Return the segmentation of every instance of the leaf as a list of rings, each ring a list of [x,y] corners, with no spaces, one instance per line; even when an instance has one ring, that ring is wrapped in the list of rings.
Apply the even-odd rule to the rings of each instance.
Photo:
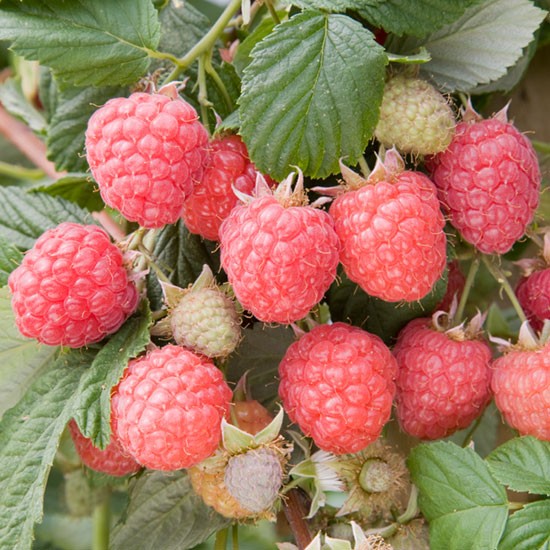
[[[46,122],[43,116],[27,99],[24,95],[22,90],[20,81],[10,78],[0,85],[0,101],[5,109],[10,113],[24,121],[30,128],[36,132],[41,133],[45,131],[46,127]]]
[[[17,187],[0,187],[0,236],[22,249],[28,249],[32,247],[36,239],[45,231],[65,221],[86,224],[94,223],[89,213],[69,201],[42,193],[29,193]]]
[[[514,491],[521,492],[525,491],[536,494],[542,494],[550,496],[550,441],[541,441],[531,436],[526,436],[512,439],[495,449],[487,458],[488,465],[494,477]]]
[[[277,395],[278,385],[276,380],[279,364],[289,345],[295,341],[294,332],[288,327],[271,327],[259,323],[243,330],[243,338],[236,352],[230,356],[226,369],[228,381],[237,382],[247,372],[247,380],[253,390],[252,398],[269,405]]]
[[[252,60],[251,53],[254,46],[270,34],[275,26],[275,21],[270,17],[265,17],[254,29],[239,45],[233,60],[233,64],[237,72],[241,77],[244,70]]]
[[[419,506],[430,525],[430,549],[435,550],[462,550],[468,548],[496,548],[505,526],[508,513],[508,504],[504,488],[498,484],[492,476],[485,462],[472,450],[468,448],[464,449],[450,442],[439,442],[420,445],[412,450],[408,462],[413,482],[419,489]]]
[[[0,539],[4,547],[16,550],[31,548],[33,525],[42,519],[43,497],[48,474],[53,461],[60,437],[71,415],[77,387],[85,367],[91,360],[91,353],[80,350],[60,354],[55,360],[50,361],[41,376],[37,378],[16,406],[6,412],[0,424],[0,494],[2,494],[2,507],[0,507]]]
[[[501,550],[550,550],[550,500],[543,500],[528,504],[522,509],[514,513],[509,519],[503,536],[498,547]]]
[[[211,508],[205,505],[201,498],[194,493],[185,470],[173,472],[148,471],[138,478],[132,481],[129,492],[130,500],[122,521],[115,528],[112,534],[111,545],[112,550],[126,550],[130,548],[138,548],[142,550],[172,549],[185,550],[205,541],[210,535],[228,524],[228,520],[219,515]]]
[[[59,348],[42,345],[35,341],[24,337],[20,334],[16,327],[11,306],[11,297],[7,287],[0,290],[0,419],[6,410],[16,405],[36,378],[42,373]]]
[[[469,8],[459,20],[422,39],[408,38],[401,40],[392,40],[389,44],[389,49],[401,54],[414,53],[419,47],[425,47],[433,58],[428,63],[421,65],[420,71],[427,77],[433,79],[441,90],[446,91],[460,90],[467,92],[482,84],[486,84],[502,77],[520,58],[524,49],[533,39],[535,32],[547,13],[533,5],[529,0],[488,0]]]
[[[11,47],[14,52],[29,60],[37,60],[42,64],[52,68],[56,77],[63,83],[72,83],[79,86],[129,84],[134,82],[146,72],[149,64],[148,54],[156,49],[160,38],[160,31],[156,11],[149,0],[113,0],[109,2],[99,2],[92,0],[80,0],[76,2],[67,2],[63,0],[28,0],[21,2],[14,0],[3,0],[0,9],[0,39],[13,41]]]
[[[7,283],[9,275],[21,262],[23,258],[23,254],[18,249],[0,235],[0,287],[4,287]]]
[[[296,6],[304,10],[318,10],[327,11],[333,13],[343,12],[349,9],[355,9],[365,3],[360,0],[284,0],[283,4]],[[373,2],[380,3],[380,0],[370,0]]]
[[[318,12],[303,12],[276,26],[273,32],[256,45],[251,52],[252,62],[244,69],[242,94],[240,100],[241,133],[253,160],[259,169],[280,181],[288,174],[292,166],[300,167],[305,175],[320,178],[339,171],[338,160],[345,156],[352,165],[364,151],[378,120],[387,60],[383,48],[376,43],[372,33],[350,18],[342,15],[324,15]]]
[[[48,158],[55,163],[56,169],[60,171],[84,172],[88,171],[88,164],[86,160],[84,147],[85,141],[85,132],[89,119],[93,113],[109,99],[116,96],[124,96],[128,95],[125,89],[120,87],[111,86],[102,88],[87,87],[83,88],[75,87],[68,87],[57,94],[55,109],[51,114],[47,135]]]

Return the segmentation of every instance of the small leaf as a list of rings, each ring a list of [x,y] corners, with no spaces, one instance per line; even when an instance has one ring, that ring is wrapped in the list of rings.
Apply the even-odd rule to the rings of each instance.
[[[244,70],[250,63],[252,60],[251,53],[256,44],[258,43],[270,34],[275,26],[275,21],[270,17],[265,17],[254,29],[239,45],[233,60],[233,64],[237,72],[241,77]]]
[[[41,520],[43,512],[43,497],[46,483],[60,437],[72,413],[72,409],[81,375],[92,358],[90,352],[76,350],[61,354],[54,360],[49,361],[41,375],[34,382],[16,406],[6,412],[0,424],[0,493],[2,497],[2,505],[0,509],[0,537],[3,547],[15,550],[26,550],[31,548],[34,524]]]
[[[23,258],[23,254],[14,246],[4,238],[0,236],[0,287],[4,287],[7,283],[9,275],[21,262]]]
[[[122,521],[114,528],[110,545],[113,550],[127,550],[132,547],[144,550],[175,549],[182,550],[188,549],[206,540],[209,536],[227,525],[228,520],[219,515],[211,508],[205,505],[201,498],[195,494],[185,470],[173,472],[148,471],[131,482],[129,494],[130,500]]]
[[[2,288],[0,294],[0,419],[6,410],[16,405],[37,377],[42,373],[59,348],[42,345],[35,341],[24,337],[20,334],[16,327],[12,310],[10,294],[7,288]]]
[[[243,87],[240,101],[241,133],[253,160],[260,170],[280,181],[287,176],[292,166],[299,166],[307,176],[320,177],[339,172],[338,159],[346,156],[352,165],[363,152],[376,126],[383,89],[387,58],[382,47],[376,43],[371,32],[349,17],[341,15],[327,15],[316,12],[303,12],[276,26],[273,32],[256,45],[251,52],[252,61],[243,72]]]
[[[522,492],[526,491],[535,494],[542,494],[550,496],[550,441],[541,441],[531,436],[526,436],[510,440],[493,451],[487,458],[487,463],[494,477],[514,491]]]
[[[422,65],[420,70],[428,77],[433,79],[442,91],[470,91],[480,85],[495,81],[503,76],[520,58],[525,47],[533,40],[535,32],[547,14],[532,4],[530,0],[488,0],[482,3],[471,6],[461,18],[453,23],[422,39],[409,38],[392,40],[389,45],[390,50],[401,54],[414,53],[421,47],[425,47],[432,57],[431,61]]]
[[[143,351],[149,342],[149,329],[152,322],[150,312],[147,308],[143,307],[145,314],[128,319],[124,325],[111,337],[107,343],[97,354],[90,367],[82,378],[80,383],[78,400],[75,405],[75,418],[82,433],[93,441],[94,445],[102,449],[106,447],[110,440],[111,390],[119,381],[129,361]]]
[[[45,131],[46,127],[46,122],[42,114],[32,105],[29,102],[23,93],[20,82],[13,78],[10,78],[0,85],[0,101],[5,109],[10,113],[24,121],[30,128],[36,132],[41,133]]]
[[[149,62],[148,53],[155,50],[160,38],[159,25],[156,11],[149,0],[115,0],[105,3],[92,0],[81,0],[77,3],[60,0],[28,0],[21,2],[14,0],[3,0],[0,11],[0,39],[12,41],[11,49],[28,60],[39,60],[43,65],[50,66],[59,80],[65,83],[71,82],[79,86],[125,84],[133,83],[146,72]]]
[[[419,507],[430,524],[430,547],[434,550],[462,550],[468,548],[496,548],[505,526],[508,513],[508,504],[504,488],[498,484],[492,476],[485,462],[472,450],[468,448],[464,449],[450,442],[439,442],[431,444],[423,444],[413,449],[409,457],[408,463],[412,479],[419,490]]]
[[[550,500],[543,500],[528,504],[522,509],[514,513],[509,519],[503,536],[498,546],[499,550],[550,550]]]
[[[237,454],[248,448],[254,447],[255,440],[253,435],[242,430],[236,426],[228,423],[225,419],[222,419],[222,432],[223,446],[230,454]]]
[[[22,249],[30,249],[34,244],[35,240],[47,230],[65,221],[86,224],[94,223],[90,214],[71,202],[41,193],[29,193],[18,187],[0,187],[0,236]]]

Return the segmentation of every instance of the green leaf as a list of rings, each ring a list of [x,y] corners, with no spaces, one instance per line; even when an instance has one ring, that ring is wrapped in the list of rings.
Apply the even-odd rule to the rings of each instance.
[[[88,168],[84,150],[85,138],[85,132],[89,119],[93,113],[109,99],[116,96],[124,96],[128,95],[125,88],[110,86],[101,88],[87,87],[83,88],[75,87],[70,87],[58,92],[54,111],[52,112],[48,129],[46,142],[48,150],[48,158],[55,163],[56,169],[60,171],[85,172]]]
[[[522,509],[514,513],[508,521],[504,534],[498,546],[499,550],[550,550],[550,500],[544,500],[528,504]]]
[[[10,78],[0,85],[0,101],[5,109],[13,115],[21,119],[34,131],[40,133],[44,132],[46,128],[46,122],[43,116],[27,99],[24,95],[19,81],[13,78]]]
[[[129,84],[134,82],[146,72],[149,64],[148,54],[156,49],[160,38],[160,33],[156,10],[149,0],[113,0],[109,2],[99,2],[92,0],[80,0],[76,2],[67,2],[63,0],[27,0],[23,2],[15,0],[3,0],[0,7],[0,39],[12,41],[11,50],[29,60],[38,60],[41,64],[51,67],[59,80],[64,83],[73,83],[79,86]]]
[[[421,66],[421,73],[434,80],[441,90],[446,91],[460,90],[467,92],[482,84],[486,84],[502,77],[520,58],[525,47],[533,40],[535,32],[545,17],[547,13],[534,6],[530,0],[488,0],[469,8],[459,20],[422,39],[409,38],[392,40],[389,44],[391,51],[403,54],[414,53],[421,47],[425,47],[432,57],[431,61]]]
[[[23,258],[23,254],[14,246],[4,238],[0,236],[0,287],[4,287],[7,283],[9,275],[21,262]]]
[[[36,239],[45,231],[65,221],[86,224],[94,223],[91,215],[76,205],[66,200],[41,193],[29,193],[17,187],[0,187],[0,236],[22,249],[28,249],[32,247]]]
[[[238,131],[240,127],[240,120],[238,111],[234,111],[219,124],[216,128],[216,134],[220,134],[226,131]]]
[[[35,381],[16,406],[6,412],[0,424],[0,494],[2,494],[2,505],[0,509],[0,537],[3,547],[15,550],[22,550],[31,548],[33,525],[42,519],[43,496],[47,479],[61,435],[71,415],[77,389],[81,375],[91,360],[91,353],[78,350],[61,354],[54,360],[50,361],[41,376]]]
[[[194,493],[186,472],[181,470],[173,472],[148,471],[138,478],[132,481],[129,494],[130,500],[122,522],[117,525],[113,532],[110,547],[114,550],[126,550],[130,548],[138,548],[144,550],[172,549],[185,550],[203,542],[212,534],[227,525],[228,521],[203,503],[201,498]]]
[[[241,77],[244,70],[250,63],[252,60],[251,53],[256,44],[260,42],[272,32],[276,22],[270,17],[265,17],[260,23],[239,45],[233,60],[233,64],[238,73]]]
[[[82,433],[93,441],[94,445],[102,449],[108,445],[111,433],[110,421],[111,413],[111,390],[119,381],[130,360],[142,352],[150,341],[149,329],[152,322],[149,308],[143,307],[144,313],[138,317],[132,317],[111,337],[107,343],[97,354],[93,362],[81,380],[78,400],[75,405],[75,413],[74,417]]]
[[[272,33],[254,47],[251,53],[253,61],[244,69],[242,94],[240,100],[241,133],[253,160],[260,170],[279,180],[287,176],[292,166],[299,166],[306,175],[319,178],[339,172],[338,159],[346,156],[350,164],[355,164],[371,137],[379,116],[387,58],[382,47],[376,43],[372,34],[356,21],[344,15],[325,15],[318,12],[303,12],[276,26]]]
[[[59,348],[42,345],[35,341],[22,336],[16,327],[12,310],[9,290],[5,287],[0,290],[0,419],[6,410],[16,405],[36,378],[42,373]]]
[[[438,442],[431,444],[423,444],[413,449],[409,457],[408,463],[412,479],[419,490],[419,506],[430,525],[430,549],[435,550],[461,550],[473,548],[496,548],[505,526],[508,513],[508,504],[504,488],[493,478],[485,462],[472,450],[468,448],[464,449],[450,442]]]
[[[359,0],[284,0],[283,4],[296,6],[304,10],[320,10],[335,13],[344,12],[349,9],[355,9],[366,3]],[[369,0],[374,3],[380,3],[380,0]]]
[[[541,441],[531,436],[524,437],[515,438],[505,443],[493,451],[487,458],[488,465],[494,477],[514,491],[521,492],[525,491],[536,494],[542,494],[550,496],[550,441]]]

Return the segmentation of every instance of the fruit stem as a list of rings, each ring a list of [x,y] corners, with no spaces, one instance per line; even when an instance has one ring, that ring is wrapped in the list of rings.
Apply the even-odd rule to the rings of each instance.
[[[32,169],[10,164],[9,163],[0,161],[0,174],[11,177],[16,179],[29,180],[39,180],[45,177],[44,171],[39,169]]]
[[[198,66],[198,84],[199,88],[198,99],[200,106],[202,123],[210,135],[211,133],[208,118],[208,108],[213,106],[211,102],[208,100],[207,89],[205,63],[205,58],[208,54],[204,53],[199,57]]]
[[[232,546],[233,550],[238,550],[239,548],[239,537],[238,524],[234,524],[232,527]]]
[[[217,532],[214,545],[214,550],[226,550],[227,546],[228,532],[228,527]]]
[[[544,247],[544,242],[532,229],[528,229],[526,233],[527,237],[535,243],[539,248],[543,249]]]
[[[153,259],[149,250],[144,245],[140,244],[138,247],[139,252],[141,253],[146,260],[147,265],[152,268],[156,275],[159,280],[166,283],[172,283],[169,279],[160,268]]]
[[[473,260],[470,266],[465,283],[461,296],[457,309],[455,316],[455,321],[458,323],[462,322],[465,308],[469,295],[471,289],[473,285],[480,263],[479,257],[476,255]]]
[[[208,75],[212,78],[218,89],[222,95],[227,108],[231,111],[235,110],[234,109],[234,105],[225,85],[217,72],[214,68],[211,61],[211,52],[205,56],[205,70]]]
[[[286,497],[283,501],[283,507],[285,516],[292,531],[299,550],[304,550],[313,539],[308,526],[304,518],[308,515],[308,508],[304,499],[304,493],[300,490],[295,488],[288,492]]]
[[[487,255],[482,255],[482,260],[490,273],[502,287],[509,299],[522,324],[528,320],[508,280],[500,268],[491,261]]]
[[[265,4],[270,14],[276,25],[280,24],[282,22],[281,21],[273,5],[271,0],[265,0]]]
[[[408,503],[405,512],[396,519],[399,524],[405,524],[411,521],[416,517],[417,517],[420,511],[418,505],[418,488],[414,485],[412,485]]]
[[[369,529],[364,532],[367,537],[373,535],[377,535],[383,537],[389,537],[396,533],[399,525],[398,523],[392,523],[386,526]]]
[[[108,550],[109,546],[109,536],[111,517],[110,501],[111,497],[111,492],[109,487],[104,493],[101,502],[94,507],[93,514],[93,533],[92,550]]]
[[[483,411],[483,412],[476,420],[469,431],[468,432],[465,437],[462,444],[462,448],[466,448],[470,443],[471,442],[476,431],[480,425],[485,411]]]
[[[531,140],[531,143],[536,152],[540,153],[544,155],[549,155],[550,153],[550,143],[537,140]]]
[[[360,155],[358,161],[359,166],[362,174],[365,179],[368,179],[369,175],[370,175],[371,171],[363,155]]]
[[[169,82],[177,79],[181,73],[185,71],[193,62],[203,54],[213,48],[216,41],[223,32],[228,23],[239,9],[241,5],[241,0],[231,0],[231,1],[211,28],[195,46],[183,57],[173,62],[177,65],[167,78],[165,82]]]

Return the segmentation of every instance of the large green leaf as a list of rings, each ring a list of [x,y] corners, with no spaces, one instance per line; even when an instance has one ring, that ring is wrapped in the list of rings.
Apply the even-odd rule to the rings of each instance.
[[[300,167],[307,176],[322,177],[339,172],[338,159],[346,156],[350,164],[354,164],[363,152],[377,123],[384,84],[386,57],[383,48],[376,43],[372,34],[360,24],[347,16],[308,11],[297,15],[275,27],[274,31],[255,46],[251,53],[252,61],[243,72],[243,85],[240,103],[241,132],[252,159],[261,170],[279,180],[287,176],[294,166]]]
[[[56,352],[58,348],[41,345],[36,341],[23,337],[16,327],[12,310],[10,295],[6,287],[0,290],[0,419],[5,411],[16,405],[36,378],[43,372]]]
[[[421,445],[413,449],[409,457],[408,463],[412,479],[419,490],[419,506],[430,525],[430,549],[435,550],[461,550],[477,548],[495,548],[504,530],[508,513],[508,503],[505,490],[492,476],[485,462],[470,448],[462,448],[450,442],[438,442],[433,444]]]
[[[114,550],[125,550],[132,548],[143,550],[185,550],[203,542],[213,533],[227,525],[228,521],[205,504],[192,488],[186,472],[181,470],[173,472],[148,471],[132,482],[129,495],[130,501],[122,521],[114,530],[110,546]]]
[[[499,550],[550,550],[550,500],[545,500],[528,504],[522,509],[514,513],[508,521],[504,534],[498,546]]]
[[[71,82],[79,86],[126,84],[133,83],[146,72],[149,63],[148,54],[156,49],[160,36],[157,13],[150,0],[111,0],[107,3],[93,0],[77,0],[69,2],[62,0],[3,0],[0,6],[0,39],[12,41],[12,50],[27,59],[40,61],[44,65],[51,67],[58,78],[63,82]]]
[[[531,436],[527,436],[510,440],[493,451],[487,458],[488,465],[494,477],[514,491],[522,492],[526,491],[535,494],[542,494],[550,496],[550,442],[539,440]]]
[[[547,14],[532,4],[531,0],[487,0],[484,2],[471,6],[461,18],[422,39],[410,38],[393,40],[389,45],[390,50],[405,54],[412,53],[422,46],[428,50],[432,59],[420,67],[421,72],[436,82],[441,90],[448,91],[469,91],[500,78],[521,58],[524,49],[534,39],[534,34]]]
[[[91,366],[82,378],[80,383],[78,400],[75,404],[75,418],[82,433],[93,441],[94,445],[102,449],[106,447],[109,442],[111,433],[110,423],[111,409],[111,389],[118,383],[129,360],[143,351],[149,342],[149,328],[152,322],[149,308],[143,307],[144,313],[137,317],[131,317],[97,354]]]
[[[0,509],[0,538],[3,547],[13,550],[26,550],[31,548],[33,525],[41,520],[43,511],[43,497],[48,474],[51,467],[61,434],[72,414],[73,406],[80,378],[85,368],[91,361],[90,353],[78,350],[61,354],[54,360],[50,361],[41,376],[37,378],[16,406],[6,412],[0,424],[0,493],[2,497],[2,505]]]
[[[22,249],[28,249],[32,247],[36,239],[45,231],[63,222],[73,222],[85,224],[94,223],[90,214],[69,201],[42,193],[29,193],[18,187],[0,187],[0,236]]]
[[[0,287],[6,286],[9,275],[22,261],[23,255],[18,248],[17,248],[3,237],[0,236]]]

